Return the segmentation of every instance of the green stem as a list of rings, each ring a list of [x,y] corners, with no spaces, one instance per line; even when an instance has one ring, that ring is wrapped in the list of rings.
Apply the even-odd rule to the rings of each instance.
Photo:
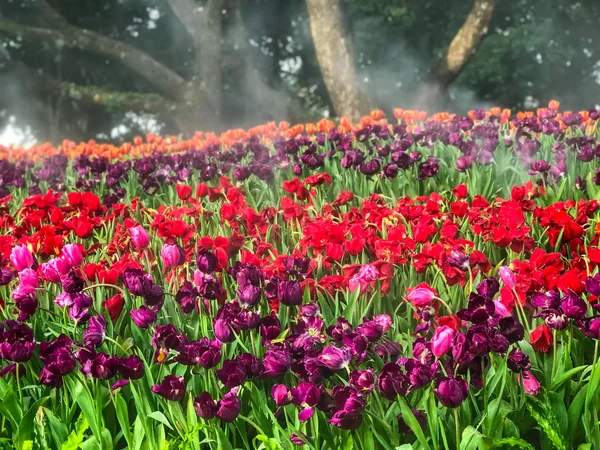
[[[456,450],[460,450],[461,437],[461,433],[459,419],[459,415],[458,408],[454,408],[453,412],[454,414],[455,425],[455,429],[456,437],[455,435],[456,443]]]
[[[82,289],[82,292],[93,289],[97,287],[110,287],[116,289],[122,293],[123,294],[125,294],[124,290],[121,288],[115,285],[106,283],[99,283],[89,286],[88,286]]]

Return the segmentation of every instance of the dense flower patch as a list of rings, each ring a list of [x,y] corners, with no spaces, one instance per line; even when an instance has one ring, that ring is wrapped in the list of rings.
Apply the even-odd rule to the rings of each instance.
[[[306,130],[266,126],[261,130],[236,134],[236,139],[175,147],[175,142],[137,158],[114,158],[137,152],[96,153],[74,150],[71,154],[45,147],[53,157],[26,159],[15,149],[0,165],[0,299],[0,391],[1,437],[20,448],[294,448],[330,449],[345,448],[572,448],[599,445],[600,369],[597,364],[600,335],[600,255],[599,242],[597,113],[560,114],[552,107],[512,119],[505,111],[475,111],[467,117],[440,115],[428,119],[416,113],[397,111],[398,124],[390,125],[377,112],[356,128],[324,122]]]

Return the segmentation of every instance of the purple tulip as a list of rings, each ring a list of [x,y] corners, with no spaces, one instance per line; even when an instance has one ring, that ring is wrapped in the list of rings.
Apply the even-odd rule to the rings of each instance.
[[[584,335],[592,339],[600,340],[600,316],[591,317],[586,319],[580,320],[576,323]]]
[[[264,370],[263,361],[252,354],[248,353],[244,353],[236,356],[236,361],[244,367],[246,371],[249,378],[258,377]]]
[[[198,253],[196,259],[196,263],[199,270],[204,273],[208,275],[212,274],[216,270],[218,266],[218,260],[216,256],[212,251],[205,249],[201,249]]]
[[[426,162],[421,163],[419,166],[418,180],[420,181],[429,178],[434,177],[439,171],[439,159],[433,156],[429,156]]]
[[[178,303],[182,311],[185,315],[189,314],[197,308],[198,300],[199,293],[191,282],[185,281],[180,289],[177,293],[175,297],[176,302]]]
[[[505,317],[500,320],[498,324],[499,330],[507,339],[510,344],[513,344],[523,339],[524,337],[524,329],[520,322],[512,317]]]
[[[159,385],[153,385],[151,388],[154,393],[168,400],[174,401],[178,401],[182,399],[185,393],[185,385],[184,378],[180,376],[171,375],[167,375]]]
[[[536,396],[539,394],[540,383],[532,373],[528,371],[524,371],[522,375],[517,375],[518,382],[522,382],[525,393],[529,395]]]
[[[133,243],[137,248],[141,250],[147,248],[150,243],[150,237],[145,229],[141,225],[137,225],[129,229],[129,232]]]
[[[255,306],[260,301],[262,294],[262,289],[258,286],[248,284],[244,287],[237,290],[239,301],[246,306],[251,307]]]
[[[510,370],[516,373],[521,373],[521,372],[530,370],[531,364],[529,357],[523,353],[520,349],[513,349],[510,353],[507,361],[507,365]]]
[[[194,408],[198,416],[206,420],[212,419],[215,415],[217,411],[217,404],[212,398],[209,392],[204,392],[199,396],[195,397],[194,402]]]
[[[272,398],[274,399],[277,406],[286,406],[292,402],[292,394],[290,390],[283,384],[276,384],[272,387],[271,394]]]
[[[293,306],[300,305],[303,299],[303,295],[302,288],[299,282],[294,280],[287,281],[282,279],[278,286],[278,292],[277,296],[282,304],[288,306]]]
[[[349,365],[352,360],[352,353],[350,349],[346,347],[342,348],[338,348],[334,346],[326,346],[323,350],[319,356],[318,355],[318,360],[320,364],[329,369],[335,371],[341,370],[345,368]]]
[[[437,399],[445,406],[449,408],[455,408],[461,405],[467,397],[468,391],[468,383],[461,377],[454,378],[446,377],[441,377],[436,384],[436,388],[433,391]]]
[[[557,310],[551,309],[545,309],[536,314],[536,317],[542,317],[548,327],[554,330],[562,330],[566,329],[569,323],[568,317]]]
[[[76,267],[81,265],[83,261],[83,256],[81,250],[77,244],[68,244],[63,247],[61,251],[61,255],[62,259],[72,267]]]
[[[61,283],[64,291],[70,294],[73,294],[81,292],[84,286],[83,279],[78,275],[74,269],[72,269],[65,275],[61,276]]]
[[[263,379],[277,378],[287,373],[290,369],[292,365],[292,356],[289,350],[282,345],[272,345],[267,350],[264,359],[264,371],[259,377]]]
[[[146,329],[150,327],[157,319],[157,315],[155,311],[145,306],[143,306],[136,310],[131,310],[130,314],[133,321],[139,328]]]
[[[494,277],[490,277],[481,281],[477,286],[476,289],[479,294],[484,297],[491,300],[499,291],[500,287],[498,280]]]
[[[66,293],[67,292],[63,292],[57,296],[54,301],[54,303],[58,305],[59,307],[64,308],[73,305],[73,299],[70,294]]]
[[[367,370],[356,370],[350,373],[349,381],[349,385],[357,390],[357,391],[369,394],[374,388],[374,384],[375,380],[373,368]]]
[[[130,384],[130,380],[126,379],[122,379],[117,381],[110,387],[111,391],[114,391],[123,387]]]
[[[582,298],[572,292],[563,296],[561,304],[561,308],[566,317],[577,320],[584,318],[587,312],[587,304]]]
[[[144,374],[145,369],[143,361],[139,356],[134,354],[127,357],[119,358],[118,363],[118,370],[121,376],[126,379],[136,380],[141,378]]]
[[[91,346],[96,347],[101,346],[104,340],[106,333],[106,322],[103,316],[97,315],[89,318],[89,324],[87,328],[83,334],[83,340],[86,346]]]
[[[239,414],[241,410],[241,402],[237,394],[237,390],[235,389],[225,395],[222,400],[219,401],[217,405],[217,410],[215,414],[217,417],[225,422],[232,422],[236,419]]]
[[[401,344],[394,342],[384,342],[376,346],[375,349],[376,354],[385,362],[394,362],[398,360],[403,350]]]
[[[35,349],[35,339],[33,334],[33,330],[26,325],[18,325],[13,328],[3,333],[2,333],[0,345],[0,357],[15,363],[23,363],[29,360],[32,356]]]
[[[9,284],[15,276],[15,272],[7,268],[4,268],[0,270],[0,286],[3,286]]]
[[[213,325],[213,329],[216,337],[220,342],[225,343],[229,343],[235,341],[235,336],[230,326],[225,319],[216,319]]]
[[[123,272],[122,279],[123,285],[127,288],[132,295],[140,296],[144,296],[150,293],[152,286],[152,281],[151,277],[147,273],[140,269],[127,269]]]
[[[558,309],[560,305],[560,295],[558,291],[553,290],[543,293],[537,293],[533,295],[530,299],[530,304],[536,308],[551,309]]]
[[[600,297],[600,273],[596,273],[593,277],[588,277],[585,282],[586,291],[590,294],[596,296]]]

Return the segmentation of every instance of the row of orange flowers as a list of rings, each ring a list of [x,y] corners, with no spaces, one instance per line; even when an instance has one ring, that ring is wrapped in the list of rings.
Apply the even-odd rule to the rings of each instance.
[[[114,160],[140,157],[154,152],[169,153],[183,152],[190,149],[201,149],[215,144],[228,147],[236,143],[245,141],[250,137],[259,136],[265,144],[278,137],[290,138],[305,133],[309,135],[331,131],[336,128],[341,132],[348,132],[376,124],[391,127],[384,112],[376,109],[368,116],[363,117],[357,124],[353,124],[346,118],[341,118],[338,124],[330,120],[324,119],[316,123],[291,125],[287,122],[271,122],[248,129],[231,129],[219,135],[209,132],[197,132],[190,139],[184,139],[174,136],[163,137],[148,133],[145,138],[137,136],[131,143],[125,143],[119,146],[91,141],[77,143],[67,140],[56,146],[48,142],[28,148],[8,146],[0,146],[0,159],[7,159],[12,161],[29,160],[35,161],[55,155],[64,155],[71,159],[83,155],[94,157],[104,157]],[[495,107],[486,112],[483,118],[475,111],[469,111],[468,115],[472,120],[496,118],[502,123],[514,127],[514,120],[533,116],[544,117],[550,112],[556,113],[555,119],[565,127],[560,118],[572,114],[569,110],[558,114],[559,101],[551,100],[547,108],[541,108],[536,111],[519,112],[513,117],[511,110]],[[407,124],[410,132],[426,121],[438,121],[445,122],[454,118],[455,114],[445,112],[437,113],[428,117],[425,111],[397,109],[394,112],[394,117],[400,122]],[[596,122],[590,119],[588,110],[578,112],[589,135],[596,132]]]

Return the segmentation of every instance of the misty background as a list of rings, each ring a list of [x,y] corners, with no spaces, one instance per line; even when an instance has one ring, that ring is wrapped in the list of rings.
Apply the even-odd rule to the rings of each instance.
[[[595,108],[600,101],[600,2],[594,0],[122,0],[0,0],[0,145],[29,145],[33,143],[90,140],[119,143],[148,132],[189,135],[195,130],[220,132],[231,128],[248,128],[268,121],[301,123],[342,116],[356,118],[372,109],[382,109],[390,114],[395,107],[464,113],[470,109],[495,106],[516,110],[535,109],[553,99],[561,100],[561,109],[577,110]]]

